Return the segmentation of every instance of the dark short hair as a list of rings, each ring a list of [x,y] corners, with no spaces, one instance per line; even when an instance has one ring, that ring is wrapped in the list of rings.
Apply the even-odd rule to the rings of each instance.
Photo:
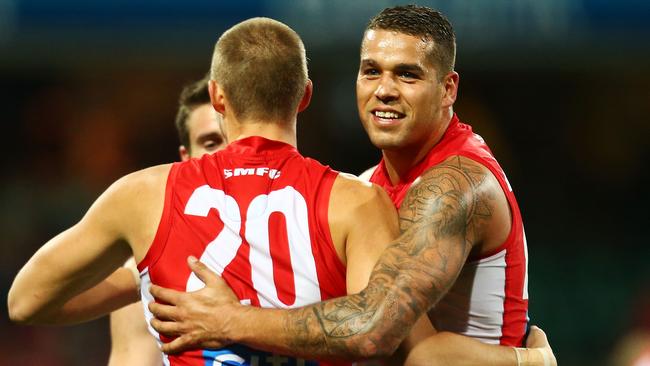
[[[438,67],[440,72],[440,77],[454,70],[456,48],[455,35],[451,24],[447,18],[440,12],[427,7],[415,5],[406,5],[404,6],[397,6],[385,9],[371,19],[365,30],[376,30],[374,29],[393,31],[399,32],[420,38],[425,41],[431,41],[435,44],[430,55],[434,65]]]
[[[210,97],[208,87],[209,76],[207,76],[202,79],[186,85],[182,90],[179,99],[179,107],[176,115],[175,124],[181,145],[183,145],[188,149],[190,149],[189,132],[187,121],[191,113],[199,106],[210,103]]]
[[[263,121],[286,120],[294,115],[303,96],[308,79],[306,58],[304,45],[298,34],[285,24],[269,18],[252,18],[236,25],[224,32],[216,43],[212,64],[212,77],[224,91],[235,115],[240,119],[251,118]]]

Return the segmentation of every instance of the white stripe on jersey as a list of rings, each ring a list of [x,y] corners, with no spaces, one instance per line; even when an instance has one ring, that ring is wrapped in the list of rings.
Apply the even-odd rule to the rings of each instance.
[[[522,298],[525,300],[529,300],[528,285],[528,256],[527,241],[525,233],[525,230],[522,228],[524,244],[525,269],[524,285],[523,290],[523,294]]]
[[[160,349],[162,345],[160,338],[160,336],[156,330],[151,327],[150,322],[154,315],[149,311],[148,304],[155,301],[149,290],[151,285],[151,280],[149,274],[149,270],[147,266],[146,268],[141,271],[140,274],[141,283],[140,292],[144,313],[147,324],[148,329],[156,341]],[[163,366],[171,366],[167,355],[162,352],[163,358]]]
[[[471,337],[490,344],[499,344],[502,333],[505,295],[506,259],[506,251],[505,249],[493,255],[476,261],[466,263],[453,286],[450,290],[430,312],[433,317],[433,323],[437,330],[449,331]]]

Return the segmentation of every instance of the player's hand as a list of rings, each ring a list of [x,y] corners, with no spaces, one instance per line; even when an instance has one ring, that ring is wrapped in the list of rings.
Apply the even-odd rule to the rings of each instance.
[[[545,333],[542,329],[536,326],[531,326],[531,328],[526,343],[527,351],[529,351],[528,357],[522,357],[528,362],[521,362],[522,365],[534,365],[553,366],[557,366],[557,362]]]
[[[198,278],[205,283],[205,287],[194,292],[183,292],[152,285],[150,289],[151,293],[158,302],[151,302],[148,307],[154,316],[150,323],[153,328],[161,334],[171,337],[178,337],[169,343],[163,344],[161,350],[169,354],[181,352],[189,349],[206,348],[220,348],[230,343],[227,338],[227,314],[235,310],[235,307],[240,307],[239,301],[225,281],[205,265],[193,257],[188,257],[188,265]]]

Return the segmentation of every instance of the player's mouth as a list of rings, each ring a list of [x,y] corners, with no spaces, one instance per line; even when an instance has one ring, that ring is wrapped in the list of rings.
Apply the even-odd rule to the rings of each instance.
[[[388,110],[375,110],[371,111],[372,116],[373,115],[375,122],[381,125],[390,125],[398,123],[405,117],[405,114],[396,111]]]

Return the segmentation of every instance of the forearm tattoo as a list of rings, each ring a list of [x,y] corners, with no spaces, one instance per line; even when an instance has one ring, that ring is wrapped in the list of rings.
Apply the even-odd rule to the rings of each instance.
[[[381,356],[391,352],[406,336],[417,319],[435,304],[449,290],[459,273],[474,243],[478,240],[481,224],[491,217],[493,196],[488,184],[483,184],[490,173],[484,167],[466,158],[454,157],[426,171],[411,187],[399,210],[401,234],[384,252],[373,270],[368,287],[360,293],[327,301],[296,311],[287,318],[285,331],[291,334],[291,346],[302,349],[306,354],[354,359],[361,357]]]

